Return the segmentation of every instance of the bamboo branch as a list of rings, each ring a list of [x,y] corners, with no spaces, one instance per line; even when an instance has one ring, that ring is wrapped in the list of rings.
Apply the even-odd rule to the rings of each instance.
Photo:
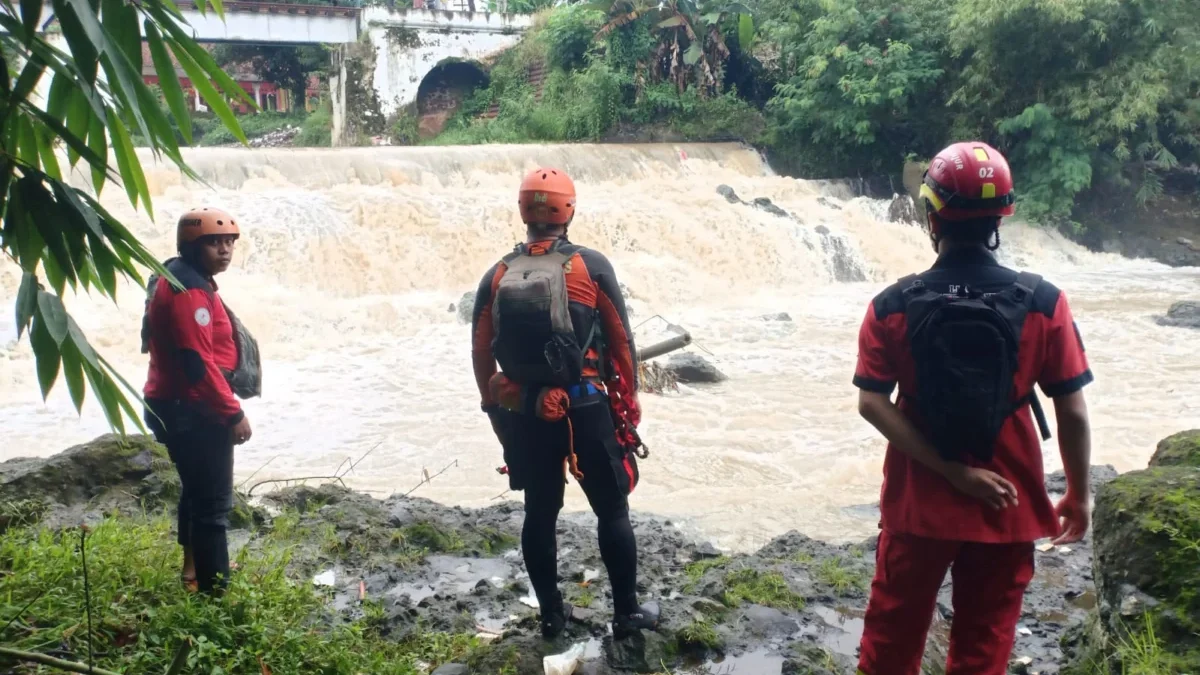
[[[71,661],[64,660],[42,654],[3,647],[0,647],[0,656],[7,656],[22,661],[42,664],[71,672],[98,675],[122,675],[115,672]]]

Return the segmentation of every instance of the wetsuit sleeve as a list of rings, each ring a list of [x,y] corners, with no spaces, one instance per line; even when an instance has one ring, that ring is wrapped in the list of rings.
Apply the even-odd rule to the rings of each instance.
[[[626,382],[631,383],[632,391],[638,392],[638,366],[635,342],[626,307],[615,272],[609,260],[604,256],[594,251],[588,251],[585,261],[588,271],[597,287],[597,305],[608,349],[618,374]]]
[[[860,329],[858,341],[858,358],[853,383],[857,387],[863,390],[890,395],[894,389],[898,378],[896,368],[888,353],[889,341],[885,324],[877,318],[874,301],[869,307]]]
[[[1038,380],[1039,385],[1047,397],[1054,398],[1071,394],[1079,391],[1094,380],[1086,355],[1079,329],[1073,318],[1065,293],[1060,294],[1053,314],[1046,319],[1048,323],[1045,334],[1045,357]]]
[[[476,293],[471,330],[473,370],[481,398],[481,405],[485,410],[496,405],[497,401],[493,400],[489,386],[490,380],[497,370],[492,344],[494,333],[491,305],[495,290],[502,275],[503,263],[497,263],[482,277]]]
[[[174,295],[171,300],[172,318],[177,346],[180,351],[180,360],[189,387],[199,393],[200,399],[218,419],[231,426],[240,422],[245,417],[240,405],[234,396],[223,374],[214,361],[212,339],[213,296],[201,289],[192,289]]]

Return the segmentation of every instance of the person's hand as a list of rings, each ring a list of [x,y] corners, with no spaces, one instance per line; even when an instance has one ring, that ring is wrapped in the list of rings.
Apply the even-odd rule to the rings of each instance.
[[[246,442],[251,438],[252,434],[251,426],[247,417],[243,417],[241,421],[234,425],[230,431],[232,439],[235,445],[240,445]]]
[[[993,472],[984,469],[958,464],[954,464],[947,477],[955,488],[961,492],[985,503],[995,509],[1001,509],[1018,504],[1016,488],[1008,480]]]
[[[1077,496],[1068,491],[1066,495],[1060,499],[1055,508],[1056,516],[1060,521],[1062,528],[1062,534],[1051,542],[1055,545],[1060,545],[1080,541],[1085,535],[1088,529],[1090,521],[1090,495]]]
[[[630,411],[630,423],[636,428],[640,423],[642,413],[637,393],[636,392],[631,394],[628,402],[628,406]]]

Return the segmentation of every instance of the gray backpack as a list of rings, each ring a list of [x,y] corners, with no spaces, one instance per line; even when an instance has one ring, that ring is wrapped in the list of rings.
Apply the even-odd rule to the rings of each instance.
[[[523,244],[503,259],[507,268],[498,285],[492,304],[492,317],[494,330],[493,352],[504,374],[514,381],[523,384],[547,385],[567,387],[581,382],[585,357],[596,331],[596,325],[583,347],[579,345],[571,317],[566,282],[566,274],[571,259],[581,248],[559,239],[544,255],[531,255]]]

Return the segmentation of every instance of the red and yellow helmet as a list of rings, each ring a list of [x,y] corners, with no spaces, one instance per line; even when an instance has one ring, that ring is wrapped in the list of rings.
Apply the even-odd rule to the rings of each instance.
[[[938,217],[947,221],[960,221],[992,216],[1012,216],[1015,211],[1015,199],[1012,174],[1006,158],[997,150],[984,142],[971,141],[956,143],[944,149],[935,156],[924,176],[919,195]]]

